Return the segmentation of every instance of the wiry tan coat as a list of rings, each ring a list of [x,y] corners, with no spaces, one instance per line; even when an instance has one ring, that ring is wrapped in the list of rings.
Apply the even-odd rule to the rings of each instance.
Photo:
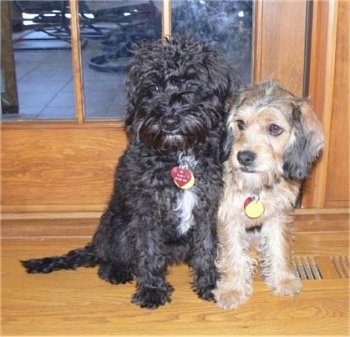
[[[218,305],[223,308],[234,308],[245,302],[252,293],[252,284],[255,267],[259,265],[263,276],[267,284],[276,294],[293,296],[299,293],[303,286],[293,270],[291,245],[293,216],[292,212],[299,193],[301,184],[309,174],[312,164],[323,147],[324,137],[322,125],[306,101],[297,98],[274,81],[268,81],[261,84],[242,89],[234,101],[228,120],[228,134],[224,149],[228,156],[225,162],[224,175],[225,188],[221,200],[218,215],[218,233],[220,244],[217,265],[221,276],[214,294]],[[253,213],[243,206],[252,200],[257,203]],[[251,254],[252,250],[257,251],[258,259]]]

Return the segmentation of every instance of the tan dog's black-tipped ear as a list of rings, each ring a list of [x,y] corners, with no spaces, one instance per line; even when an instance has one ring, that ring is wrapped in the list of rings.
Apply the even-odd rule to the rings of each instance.
[[[323,149],[325,140],[324,129],[316,114],[311,107],[307,102],[303,102],[300,108],[303,118],[303,123],[305,131],[309,134],[310,140],[310,146],[315,158],[318,156]]]
[[[229,125],[230,121],[227,124],[220,142],[219,161],[224,162],[229,158],[235,137],[232,129]],[[230,117],[232,113],[233,115],[233,109],[235,109],[234,105],[235,105],[238,98],[239,97],[238,92],[234,92],[227,98],[225,106],[225,110],[228,115],[228,120],[230,120]]]
[[[233,144],[234,140],[234,135],[231,129],[229,128],[228,127],[225,131],[221,140],[220,149],[219,160],[220,162],[224,162],[229,158]]]
[[[227,98],[225,106],[225,110],[228,114],[231,109],[232,109],[233,105],[234,104],[236,100],[238,95],[236,91],[235,93],[233,93]]]
[[[312,165],[322,150],[324,145],[324,132],[323,127],[312,109],[307,102],[302,102],[300,106],[293,111],[292,118],[294,133],[291,137],[292,141],[287,147],[284,154],[284,163],[283,168],[285,176],[290,179],[300,180],[304,180],[309,176]]]

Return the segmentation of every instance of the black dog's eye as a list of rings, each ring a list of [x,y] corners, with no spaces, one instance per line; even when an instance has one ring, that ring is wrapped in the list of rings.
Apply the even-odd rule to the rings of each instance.
[[[275,124],[270,124],[268,128],[268,134],[272,136],[276,136],[275,137],[280,135],[285,130],[279,126]]]
[[[148,85],[144,85],[143,89],[145,92],[146,93],[150,96],[151,96],[155,93],[160,92],[160,86],[155,84],[146,84]]]
[[[245,122],[242,120],[237,120],[236,122],[239,130],[244,130],[246,125],[245,126]]]
[[[185,88],[186,91],[195,91],[197,86],[195,84],[191,83],[186,83]]]

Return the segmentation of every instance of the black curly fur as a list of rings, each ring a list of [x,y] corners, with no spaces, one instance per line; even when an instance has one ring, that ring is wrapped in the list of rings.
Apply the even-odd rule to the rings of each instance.
[[[130,282],[135,276],[137,289],[131,301],[143,307],[152,309],[171,301],[172,286],[166,282],[167,265],[186,261],[192,268],[194,277],[193,287],[198,296],[206,300],[213,300],[212,290],[215,286],[218,274],[214,263],[217,249],[216,220],[218,201],[222,188],[222,165],[219,145],[224,132],[226,118],[225,103],[228,95],[238,87],[239,82],[226,62],[212,49],[189,37],[177,37],[142,45],[136,52],[130,67],[127,80],[128,105],[125,125],[129,139],[129,145],[119,161],[116,171],[114,192],[91,243],[83,249],[74,250],[63,256],[31,260],[22,262],[30,273],[45,273],[60,269],[74,269],[80,266],[99,266],[98,274],[103,279],[115,284]],[[198,201],[192,209],[193,220],[191,226],[183,232],[179,231],[180,215],[176,210],[179,200],[187,193],[175,186],[170,174],[171,169],[179,164],[179,158],[184,155],[190,157],[197,163],[192,169],[196,180],[195,185],[190,189]]]
[[[49,257],[38,259],[33,259],[25,261],[21,261],[22,265],[26,268],[28,273],[48,273],[52,272],[56,270],[65,269],[76,269],[81,266],[88,267],[95,267],[99,263],[99,259],[95,253],[92,247],[88,245],[86,247],[69,251],[68,253],[62,256]]]

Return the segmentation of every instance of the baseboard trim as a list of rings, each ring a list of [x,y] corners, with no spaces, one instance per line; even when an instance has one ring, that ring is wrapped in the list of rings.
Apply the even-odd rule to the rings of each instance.
[[[39,219],[37,220],[46,219],[99,219],[103,211],[56,211],[54,212],[9,212],[7,213],[5,212],[1,214],[1,220],[32,220]],[[299,209],[295,209],[294,215],[309,215],[342,214],[350,214],[350,208],[324,208],[320,209],[310,208],[303,208]]]
[[[1,220],[27,220],[58,219],[99,219],[102,213],[103,212],[87,211],[82,212],[33,212],[27,213],[29,212],[21,213],[3,213],[1,216]]]

